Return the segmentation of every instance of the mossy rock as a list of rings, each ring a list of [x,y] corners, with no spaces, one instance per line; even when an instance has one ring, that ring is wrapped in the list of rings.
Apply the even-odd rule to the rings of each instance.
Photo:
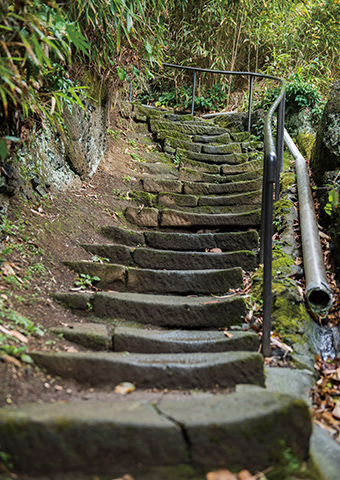
[[[290,187],[296,183],[296,176],[294,172],[288,171],[287,172],[283,172],[280,177],[280,187],[281,191],[285,191],[290,188]]]
[[[144,204],[144,206],[149,207],[156,207],[158,204],[158,195],[143,191],[131,191],[130,195],[132,199],[140,204]]]
[[[302,155],[305,159],[310,160],[312,149],[315,141],[316,135],[314,132],[306,131],[302,131],[304,132],[299,133],[296,138],[296,142]]]

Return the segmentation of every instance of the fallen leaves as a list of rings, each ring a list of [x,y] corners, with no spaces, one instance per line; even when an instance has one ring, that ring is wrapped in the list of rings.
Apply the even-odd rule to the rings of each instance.
[[[206,248],[205,251],[207,253],[223,253],[221,249],[219,248],[211,248],[213,249]]]
[[[252,475],[248,470],[241,470],[239,473],[235,474],[226,469],[222,469],[218,470],[209,472],[206,476],[206,480],[257,480],[265,478],[262,472],[256,475]]]
[[[129,382],[122,382],[115,387],[114,392],[115,393],[122,395],[127,395],[125,394],[131,393],[136,389],[135,385]]]
[[[340,358],[336,358],[333,360],[324,361],[319,357],[316,358],[315,368],[320,375],[320,378],[312,390],[313,407],[312,411],[315,423],[316,423],[322,428],[328,431],[333,438],[340,444],[340,362]]]

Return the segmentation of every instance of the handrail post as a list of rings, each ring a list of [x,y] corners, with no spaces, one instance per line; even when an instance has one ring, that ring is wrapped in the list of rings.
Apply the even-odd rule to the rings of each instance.
[[[250,132],[251,124],[252,105],[253,87],[253,80],[254,78],[252,74],[250,77],[249,100],[248,117],[248,120],[247,131]]]
[[[191,113],[193,116],[194,112],[195,95],[196,81],[196,70],[194,70],[193,85],[192,96],[192,100]]]
[[[261,251],[263,259],[263,316],[262,351],[263,355],[267,357],[271,355],[271,350],[270,341],[272,320],[271,315],[272,289],[272,246],[273,224],[273,196],[277,158],[275,152],[265,152],[264,173],[264,184],[263,219],[261,233]]]
[[[284,95],[277,109],[277,130],[276,141],[277,163],[276,175],[275,192],[275,200],[278,201],[280,192],[280,175],[283,169],[283,162],[284,140],[284,130],[285,108],[285,97]]]

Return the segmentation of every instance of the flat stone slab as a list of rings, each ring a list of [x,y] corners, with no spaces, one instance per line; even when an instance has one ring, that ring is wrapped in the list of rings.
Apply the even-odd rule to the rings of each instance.
[[[158,209],[145,207],[143,209],[132,207],[127,207],[124,213],[126,219],[131,222],[141,227],[156,227],[159,225],[158,216],[159,218],[159,213]]]
[[[131,246],[135,246],[144,244],[145,240],[143,232],[136,231],[130,229],[113,226],[103,226],[101,231],[105,236],[111,239],[116,243]]]
[[[86,261],[64,261],[63,263],[70,269],[79,274],[85,274],[91,277],[97,276],[100,280],[93,283],[100,288],[108,288],[121,291],[126,290],[126,269],[124,266],[105,262],[102,263]]]
[[[257,170],[263,167],[263,159],[261,158],[262,159],[251,160],[241,164],[233,165],[227,164],[229,165],[222,165],[220,166],[221,170],[221,173],[225,175],[232,174],[238,174],[252,171]]]
[[[128,291],[144,293],[157,293],[186,295],[191,294],[206,295],[210,293],[219,294],[227,293],[229,289],[243,288],[243,272],[241,267],[234,267],[236,268],[213,270],[158,270],[129,268],[127,272],[127,287]]]
[[[310,454],[314,463],[320,472],[323,480],[339,480],[340,464],[340,445],[334,440],[330,436],[327,431],[316,425],[314,423],[310,446]]]
[[[235,352],[158,354],[90,352],[79,352],[75,353],[61,352],[30,352],[30,356],[39,367],[45,369],[51,374],[66,378],[75,379],[79,382],[97,386],[109,385],[113,387],[122,382],[130,382],[135,384],[138,388],[209,389],[217,387],[226,388],[234,387],[238,383],[259,385],[264,387],[263,357],[257,352]]]
[[[109,350],[111,339],[106,325],[94,323],[70,323],[66,326],[60,326],[49,329],[52,332],[58,334],[62,334],[64,338],[72,342],[80,344],[93,350]]]
[[[195,121],[191,122],[172,122],[164,120],[156,120],[150,119],[150,128],[153,133],[159,130],[176,131],[183,133],[187,135],[219,135],[227,132],[224,128],[215,125],[211,123],[207,123]]]
[[[221,174],[221,167],[218,165],[210,164],[202,162],[200,162],[186,158],[182,158],[180,163],[180,167],[191,169],[202,172],[212,174]]]
[[[193,467],[209,469],[214,465],[226,465],[231,469],[240,470],[246,468],[252,471],[263,470],[277,462],[284,449],[290,447],[295,454],[302,459],[308,459],[309,440],[311,432],[311,420],[308,406],[302,401],[286,395],[274,394],[261,389],[254,389],[250,391],[238,392],[225,397],[217,397],[206,399],[204,403],[204,410],[190,402],[182,402],[180,408],[176,407],[175,403],[163,401],[159,406],[159,411],[175,421],[185,430],[191,449]],[[286,443],[282,448],[282,441]]]
[[[229,133],[224,133],[220,135],[211,136],[213,135],[196,135],[192,138],[194,142],[205,143],[217,143],[224,144],[230,142],[230,138],[231,138]]]
[[[65,473],[72,471],[95,474],[107,472],[115,476],[112,471],[134,468],[140,464],[152,466],[163,465],[172,465],[187,461],[187,447],[180,428],[176,423],[159,414],[153,405],[149,403],[127,401],[126,403],[98,402],[81,402],[66,404],[32,404],[19,408],[10,408],[0,409],[0,439],[2,450],[10,453],[15,462],[16,469],[26,474],[30,473],[53,474],[58,472]]]
[[[205,233],[194,234],[188,233],[156,232],[144,232],[145,244],[155,249],[168,250],[203,251],[207,248],[220,248],[224,251],[247,250],[258,249],[258,234],[256,230],[249,230],[244,232]]]
[[[227,175],[225,177],[227,182],[240,182],[250,180],[261,177],[262,180],[263,170],[262,168],[255,170],[237,174]]]
[[[242,164],[248,160],[248,154],[244,153],[240,153],[220,154],[198,153],[182,150],[188,158],[193,160],[220,165],[225,164],[229,164],[233,165],[238,164]]]
[[[181,181],[177,180],[146,179],[142,179],[143,189],[148,192],[153,193],[167,192],[176,193],[182,193],[183,185]]]
[[[285,393],[302,399],[309,403],[310,403],[310,392],[315,383],[314,375],[308,370],[304,370],[285,368],[276,368],[265,366],[266,380],[266,386],[271,392]]]
[[[211,174],[198,171],[186,168],[181,167],[179,170],[179,180],[182,181],[209,182],[214,183],[212,182],[223,183],[227,182],[227,177],[216,174]]]
[[[132,401],[127,399],[123,402],[81,402],[66,404],[30,404],[19,408],[7,407],[0,409],[0,438],[2,451],[11,455],[16,471],[32,474],[45,475],[74,472],[88,474],[100,475],[107,474],[109,478],[120,477],[129,470],[137,479],[142,467],[193,466],[204,472],[217,469],[221,465],[226,465],[232,470],[264,471],[280,460],[282,438],[285,442],[285,448],[289,448],[302,458],[307,459],[311,425],[307,406],[302,402],[286,395],[274,394],[261,388],[249,395],[249,391],[211,397],[168,401],[160,400],[157,404]],[[325,477],[329,480],[337,480],[337,477]],[[175,472],[172,478],[180,478]]]
[[[130,293],[97,292],[90,301],[95,315],[104,318],[119,318],[140,323],[166,327],[186,329],[207,328],[223,328],[228,326],[241,324],[246,313],[245,298],[240,296],[226,296],[222,298],[214,298],[210,296],[189,297]],[[74,301],[73,296],[83,294],[59,293],[57,298],[67,304],[73,305]]]
[[[246,270],[251,270],[255,268],[256,264],[256,255],[250,251],[235,251],[222,253],[162,250],[143,247],[138,247],[134,248],[121,245],[105,245],[89,244],[82,246],[88,251],[100,256],[108,258],[114,263],[143,268],[155,269],[180,270],[226,269],[240,266],[242,268]]]
[[[158,196],[158,202],[160,205],[169,206],[169,207],[174,206],[181,206],[194,207],[198,205],[198,197],[193,195],[188,195],[173,193],[160,193]]]
[[[262,178],[248,181],[222,184],[204,183],[184,182],[183,193],[187,194],[198,195],[226,195],[230,194],[251,192],[256,191],[262,188]]]
[[[114,331],[113,340],[113,349],[119,352],[126,351],[138,353],[179,353],[202,352],[247,351],[258,351],[259,347],[259,336],[254,332],[234,331],[230,333],[231,337],[226,337],[222,331],[172,330],[139,329],[126,327],[116,327]]]
[[[201,227],[210,228],[223,227],[234,228],[257,228],[260,224],[260,218],[261,212],[256,210],[244,213],[211,214],[182,212],[177,210],[165,209],[161,212],[160,226],[163,227],[190,228],[203,228]]]
[[[241,144],[239,143],[230,143],[223,145],[224,144],[213,145],[209,144],[203,145],[202,149],[202,153],[206,153],[216,155],[222,154],[241,153]]]
[[[256,191],[232,195],[210,196],[200,196],[198,202],[198,206],[228,206],[260,204],[262,197],[262,190],[258,190]]]

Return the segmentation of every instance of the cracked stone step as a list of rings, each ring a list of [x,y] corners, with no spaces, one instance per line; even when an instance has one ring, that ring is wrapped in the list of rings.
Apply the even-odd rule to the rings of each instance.
[[[108,323],[114,319],[122,319],[142,324],[153,325],[160,327],[187,329],[214,328],[222,328],[241,324],[246,313],[245,297],[236,295],[230,295],[219,298],[208,296],[202,296],[198,297],[192,296],[159,295],[122,292],[98,292],[94,293],[82,292],[77,293],[69,292],[59,292],[52,294],[54,298],[69,308],[86,310],[90,307],[95,316],[108,319]]]
[[[253,205],[261,203],[262,195],[262,190],[258,190],[252,192],[223,196],[225,195],[217,196],[202,196],[198,197],[198,206],[222,206],[247,205]]]
[[[201,195],[225,195],[237,193],[243,193],[256,191],[262,189],[262,176],[253,180],[246,181],[242,182],[228,183],[222,184],[204,183],[184,182],[183,192],[184,194]]]
[[[220,248],[225,251],[246,250],[251,250],[258,249],[259,236],[257,230],[250,230],[242,232],[206,233],[189,233],[167,232],[156,231],[144,232],[139,232],[115,226],[107,226],[102,228],[102,233],[112,240],[116,243],[131,246],[137,246],[146,244],[148,246],[155,249],[166,250],[205,251],[206,248]]]
[[[226,337],[223,331],[167,330],[161,330],[124,327],[116,327],[114,331],[113,340],[113,350],[120,352],[126,351],[138,353],[179,353],[202,352],[211,352],[215,353],[229,351],[258,351],[260,342],[258,336],[255,332],[247,331],[231,331],[230,337]]]
[[[232,229],[233,228],[255,228],[259,227],[261,214],[260,210],[253,210],[243,213],[210,214],[182,212],[183,211],[169,209],[165,209],[161,212],[160,223],[160,227],[193,228],[220,228],[220,227]]]
[[[87,244],[82,247],[97,256],[109,259],[112,263],[149,269],[186,270],[226,269],[236,267],[240,267],[246,270],[253,270],[256,266],[256,257],[255,253],[246,250],[221,253],[161,250],[144,247],[137,247],[135,248],[122,245],[107,244],[102,245],[98,244]]]
[[[243,275],[242,268],[238,267],[229,269],[183,270],[165,270],[141,269],[121,266],[112,264],[83,261],[65,261],[64,264],[77,273],[82,273],[91,276],[98,276],[101,280],[95,283],[99,288],[103,288],[120,291],[130,291],[142,293],[168,293],[181,295],[196,294],[207,294],[211,293],[218,294],[226,293],[230,288],[235,289],[243,287]]]
[[[262,471],[278,463],[283,456],[282,442],[301,459],[307,460],[312,426],[307,404],[287,395],[272,393],[260,387],[228,394],[202,397],[196,396],[182,400],[160,400],[155,403],[125,399],[124,403],[117,401],[99,402],[90,401],[70,403],[29,404],[18,408],[12,406],[0,408],[0,438],[2,450],[10,455],[17,471],[33,475],[65,474],[72,471],[74,475],[81,474],[108,475],[112,478],[121,476],[127,471],[136,478],[163,478],[170,472],[170,478],[187,478],[195,471],[203,477],[207,471],[219,469],[222,464],[233,470]],[[181,476],[186,467],[189,471],[188,477]]]
[[[36,364],[50,373],[65,378],[76,379],[77,382],[89,384],[93,386],[114,386],[122,382],[130,382],[135,384],[137,388],[201,389],[226,388],[232,388],[238,383],[264,386],[263,358],[259,353],[253,352],[184,353],[170,354],[172,353],[156,354],[105,352],[79,352],[75,353],[61,352],[33,352],[29,353]]]

